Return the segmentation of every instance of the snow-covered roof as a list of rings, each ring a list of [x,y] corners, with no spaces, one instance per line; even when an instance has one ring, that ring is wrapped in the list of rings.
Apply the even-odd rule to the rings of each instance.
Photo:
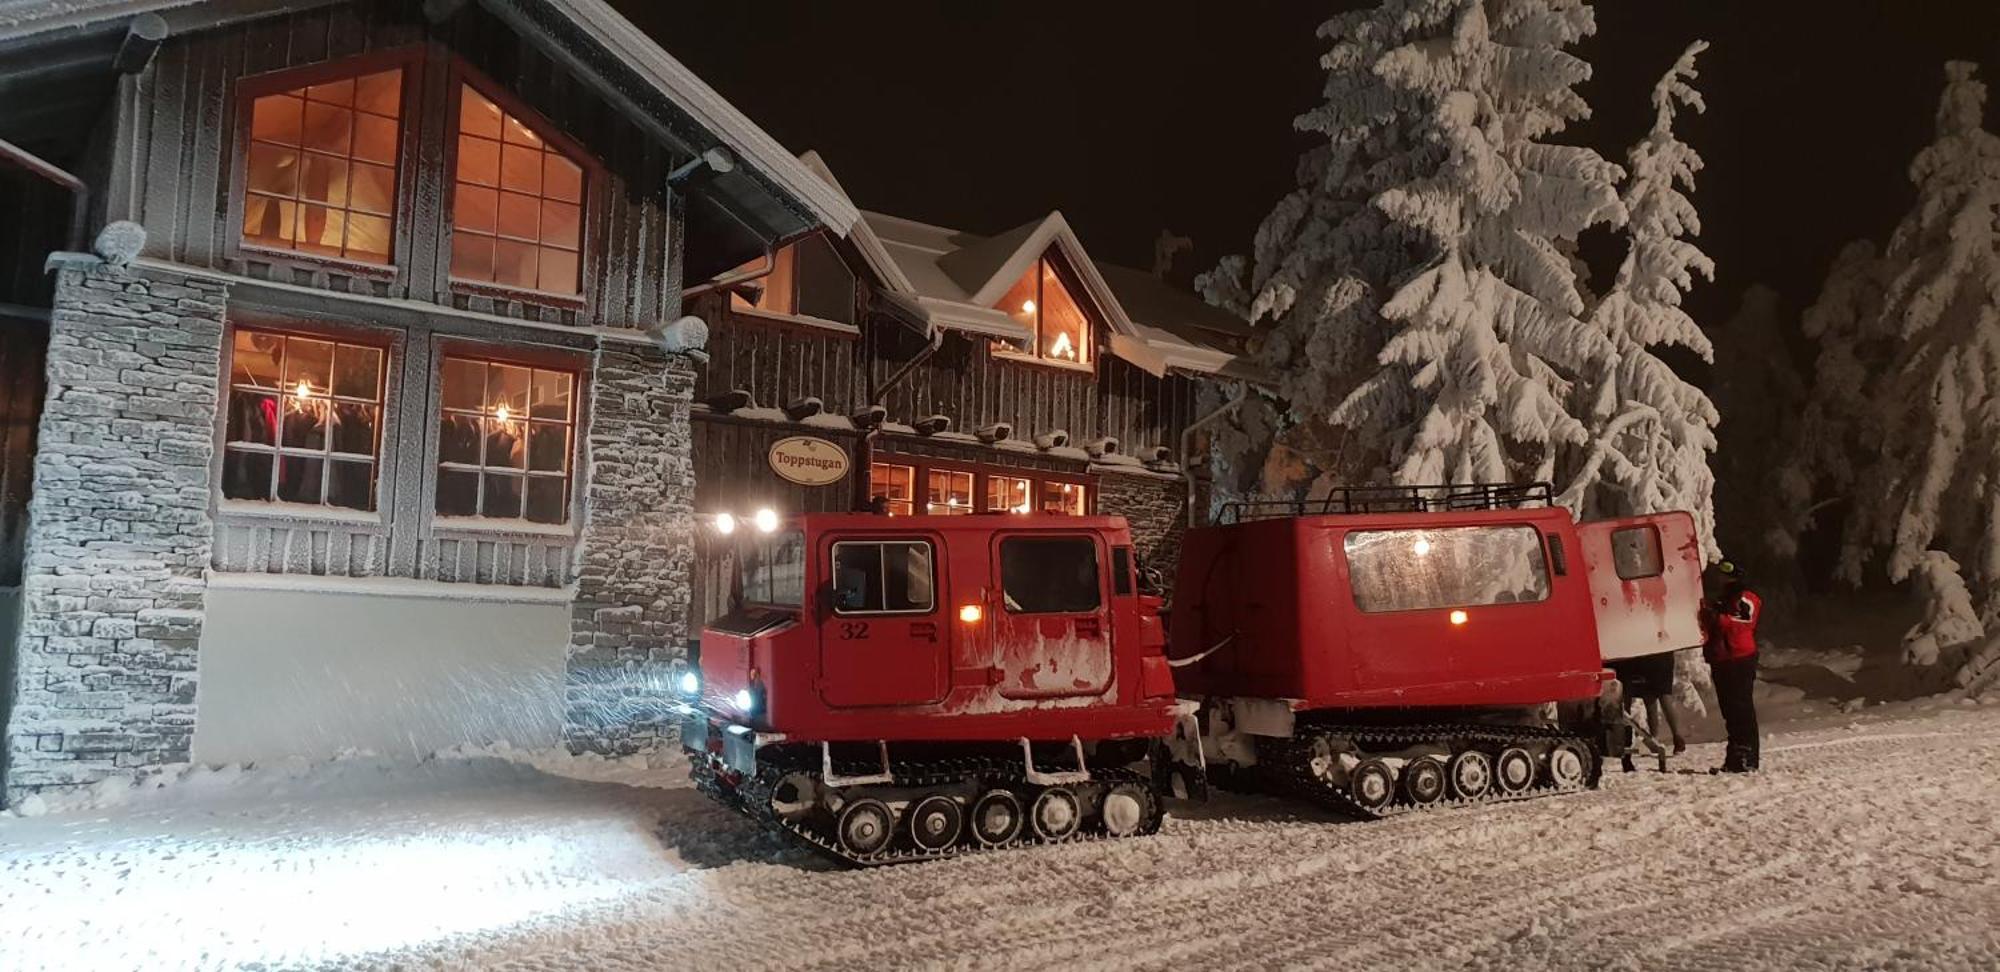
[[[631,81],[670,102],[695,125],[729,149],[745,167],[755,170],[820,224],[845,237],[859,220],[859,213],[844,194],[809,168],[603,0],[479,0],[479,4],[510,24],[534,29],[575,55],[577,66],[608,91],[623,93]],[[0,0],[0,44],[10,44],[49,34],[103,28],[141,14],[157,13],[179,30],[328,5],[336,0]]]

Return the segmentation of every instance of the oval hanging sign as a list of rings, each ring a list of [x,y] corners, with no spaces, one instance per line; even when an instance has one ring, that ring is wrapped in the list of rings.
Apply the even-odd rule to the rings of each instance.
[[[850,463],[846,450],[832,441],[810,436],[795,436],[782,439],[772,444],[768,456],[770,467],[782,478],[793,483],[806,486],[825,486],[841,481],[847,474]]]

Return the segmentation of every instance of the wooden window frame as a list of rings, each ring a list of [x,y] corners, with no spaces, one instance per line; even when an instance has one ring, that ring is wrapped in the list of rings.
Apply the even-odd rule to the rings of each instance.
[[[257,261],[309,269],[328,269],[359,277],[392,280],[404,274],[410,254],[409,228],[414,216],[413,198],[422,161],[417,142],[422,123],[411,115],[418,107],[426,57],[424,45],[417,44],[238,78],[233,83],[231,118],[234,129],[230,142],[234,160],[224,209],[229,222],[227,255],[232,259]],[[403,68],[401,111],[398,118],[398,157],[395,166],[395,194],[388,261],[380,264],[339,257],[260,245],[246,238],[242,227],[247,205],[253,104],[257,98],[311,85],[374,74],[393,67]]]
[[[246,524],[265,522],[330,525],[349,533],[384,536],[389,530],[396,497],[394,486],[401,451],[396,448],[404,399],[398,376],[405,354],[403,335],[394,329],[351,326],[248,310],[233,310],[223,337],[220,365],[221,403],[213,430],[214,451],[211,463],[211,514],[223,522]],[[383,356],[374,466],[376,504],[372,512],[328,505],[317,511],[304,505],[270,500],[233,499],[222,496],[222,474],[227,446],[228,398],[234,365],[235,335],[240,329],[378,348]]]
[[[852,282],[848,294],[851,312],[857,323],[846,323],[804,313],[775,311],[739,303],[737,295],[727,287],[723,288],[722,307],[729,315],[765,322],[856,337],[860,334],[859,322],[862,318],[862,275],[840,250],[831,238],[825,241],[832,256],[847,272]],[[775,262],[779,254],[790,253],[793,261],[793,307],[798,307],[797,247],[816,233],[792,241],[772,252],[772,270],[776,269]]]
[[[564,349],[494,344],[465,338],[439,336],[434,339],[427,371],[427,386],[423,419],[425,424],[421,507],[424,539],[545,542],[551,538],[580,537],[587,483],[583,467],[584,447],[588,433],[591,373],[588,354]],[[573,378],[567,481],[566,520],[560,524],[527,524],[518,520],[492,520],[482,517],[441,516],[435,509],[442,441],[439,426],[443,410],[444,363],[450,357],[569,373]]]
[[[991,478],[1028,479],[1031,483],[1030,514],[1042,514],[1041,504],[1045,484],[1064,484],[1082,487],[1085,491],[1085,516],[1096,515],[1099,492],[1097,480],[1092,476],[970,460],[965,461],[895,452],[884,450],[871,455],[865,499],[872,502],[874,494],[873,464],[912,468],[912,515],[954,515],[927,513],[929,474],[934,470],[973,474],[973,513],[997,513],[984,508]]]
[[[506,87],[462,59],[452,56],[446,75],[447,90],[439,184],[442,191],[440,233],[437,245],[438,275],[444,290],[457,295],[490,297],[556,308],[581,311],[594,305],[602,251],[594,236],[602,222],[601,188],[607,183],[607,171],[592,153],[556,128],[542,113],[523,102]],[[459,278],[452,274],[458,155],[463,90],[468,85],[508,113],[519,119],[550,147],[581,168],[583,176],[578,233],[578,292],[574,295]]]
[[[994,359],[1049,367],[1096,376],[1102,352],[1098,339],[1105,326],[1091,300],[1056,247],[1051,247],[1038,256],[1028,271],[1036,275],[1036,324],[1031,330],[1029,351],[1020,350],[1004,340],[996,339],[989,343],[989,352]],[[1049,265],[1071,301],[1083,311],[1088,331],[1084,345],[1090,356],[1088,361],[1073,362],[1044,356],[1041,347],[1041,316],[1045,303],[1039,271],[1044,262]],[[1079,299],[1078,294],[1087,294]]]

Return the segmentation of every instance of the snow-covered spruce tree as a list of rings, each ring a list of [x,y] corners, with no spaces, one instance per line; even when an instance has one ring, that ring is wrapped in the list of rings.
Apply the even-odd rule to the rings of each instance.
[[[1630,173],[1623,192],[1627,251],[1613,286],[1588,316],[1591,327],[1609,341],[1615,353],[1592,384],[1579,389],[1591,439],[1579,467],[1562,495],[1562,502],[1586,516],[1601,517],[1683,510],[1693,513],[1706,558],[1720,558],[1714,534],[1713,476],[1708,461],[1716,446],[1717,411],[1705,393],[1678,375],[1654,351],[1675,344],[1712,361],[1711,343],[1680,305],[1696,274],[1713,279],[1713,261],[1686,238],[1700,234],[1699,217],[1684,190],[1691,190],[1703,162],[1697,152],[1674,135],[1673,124],[1681,106],[1704,111],[1702,96],[1690,83],[1697,75],[1694,58],[1709,45],[1699,40],[1690,45],[1652,90],[1655,119],[1648,135],[1629,151]]]
[[[1391,85],[1375,69],[1389,51],[1443,33],[1462,0],[1388,0],[1374,7],[1333,17],[1318,30],[1332,45],[1320,62],[1327,72],[1323,104],[1295,119],[1297,129],[1326,138],[1298,161],[1296,186],[1259,225],[1250,257],[1231,256],[1196,281],[1207,299],[1259,325],[1253,357],[1273,378],[1284,429],[1258,418],[1270,405],[1256,402],[1228,420],[1217,434],[1218,461],[1235,469],[1264,468],[1267,452],[1300,454],[1308,481],[1315,473],[1349,481],[1366,481],[1386,457],[1387,444],[1361,430],[1333,429],[1326,423],[1337,405],[1372,372],[1389,331],[1379,312],[1385,295],[1424,258],[1417,238],[1373,205],[1378,194],[1434,171],[1444,158],[1444,146],[1421,138],[1411,122],[1423,109],[1417,92]],[[1282,454],[1274,464],[1282,469],[1261,483],[1265,492],[1294,492],[1305,484]]]
[[[1572,377],[1599,373],[1614,353],[1608,340],[1577,318],[1583,307],[1573,271],[1558,244],[1592,225],[1622,218],[1616,185],[1623,171],[1591,150],[1540,142],[1589,110],[1571,87],[1589,77],[1589,65],[1562,50],[1595,30],[1591,9],[1579,0],[1468,0],[1452,5],[1448,35],[1405,42],[1374,62],[1373,73],[1420,109],[1410,122],[1421,139],[1446,148],[1437,170],[1383,190],[1373,202],[1392,222],[1420,239],[1428,259],[1383,303],[1381,314],[1394,328],[1377,359],[1380,368],[1342,401],[1330,418],[1344,427],[1380,430],[1398,483],[1552,480],[1560,448],[1585,441],[1585,426],[1567,410]]]
[[[1919,200],[1892,237],[1884,256],[1897,271],[1883,299],[1880,327],[1896,341],[1895,357],[1872,402],[1881,425],[1878,457],[1857,488],[1867,501],[1849,504],[1845,536],[1856,552],[1847,577],[1857,582],[1865,558],[1881,557],[1890,579],[1899,582],[1921,573],[1920,593],[1935,600],[1953,597],[1955,586],[1941,575],[1962,564],[1971,576],[1965,581],[1985,627],[2000,619],[2000,470],[2000,253],[2000,139],[1982,128],[1986,90],[1968,61],[1946,66],[1947,83],[1937,115],[1938,138],[1921,152],[1910,167]],[[1962,611],[1933,603],[1906,639],[1913,657],[1932,653],[1925,645],[1968,640]],[[1957,662],[1951,650],[1939,650],[1942,661]]]

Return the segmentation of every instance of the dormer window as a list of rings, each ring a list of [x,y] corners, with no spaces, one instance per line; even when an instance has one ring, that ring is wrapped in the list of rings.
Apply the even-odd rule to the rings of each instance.
[[[1056,363],[1082,365],[1090,364],[1092,347],[1089,319],[1063,282],[1051,259],[1045,256],[1035,262],[1000,300],[998,307],[1026,327],[1032,336],[1032,346],[1025,349],[1012,345],[1000,345],[996,348],[1004,353],[1027,356]]]
[[[526,122],[468,84],[461,84],[453,208],[451,275],[456,280],[568,296],[581,294],[584,169]]]
[[[731,308],[852,325],[855,319],[856,277],[825,238],[815,234],[775,251],[768,274],[749,280],[732,291]],[[765,259],[756,258],[731,271],[731,275],[754,273],[765,268]]]
[[[397,196],[404,76],[402,66],[297,86],[252,98],[244,188],[243,242],[255,246],[380,265],[390,264]]]

